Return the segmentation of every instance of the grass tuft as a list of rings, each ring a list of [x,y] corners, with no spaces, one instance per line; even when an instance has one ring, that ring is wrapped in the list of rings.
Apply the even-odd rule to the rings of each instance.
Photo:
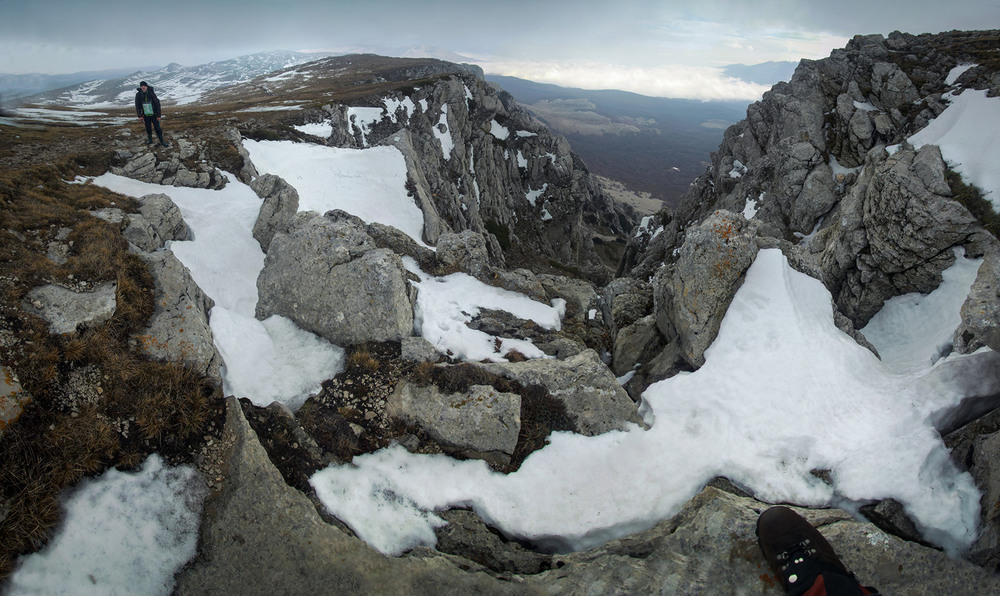
[[[347,366],[353,368],[360,368],[369,373],[373,373],[379,370],[380,364],[378,360],[374,358],[369,350],[364,347],[358,347],[348,356]]]
[[[981,224],[984,228],[996,238],[1000,238],[1000,215],[994,209],[992,203],[982,196],[982,192],[978,187],[965,183],[959,173],[949,168],[944,174],[952,192],[952,198],[966,207],[969,211]]]

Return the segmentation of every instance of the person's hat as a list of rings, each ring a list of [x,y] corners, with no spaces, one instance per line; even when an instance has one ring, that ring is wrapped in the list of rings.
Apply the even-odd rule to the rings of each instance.
[[[143,81],[141,81],[139,85],[142,86],[148,86],[147,82]]]

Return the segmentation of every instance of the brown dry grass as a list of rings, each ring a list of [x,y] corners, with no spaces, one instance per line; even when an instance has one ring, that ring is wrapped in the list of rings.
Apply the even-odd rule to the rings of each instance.
[[[360,368],[366,372],[371,373],[378,371],[380,366],[379,361],[373,357],[372,353],[366,348],[362,346],[353,350],[348,357],[346,365],[350,368]]]
[[[177,462],[189,456],[192,441],[199,441],[219,395],[217,386],[181,365],[151,361],[132,347],[130,336],[143,327],[153,311],[153,279],[143,261],[131,253],[116,227],[93,217],[86,211],[111,206],[134,212],[136,205],[131,199],[92,185],[66,183],[82,171],[79,160],[71,159],[64,163],[0,172],[0,331],[17,340],[0,348],[0,361],[15,371],[25,391],[33,397],[21,416],[0,434],[0,500],[8,505],[9,513],[0,523],[0,581],[10,573],[18,556],[43,546],[60,515],[58,494],[84,477],[97,474],[113,466],[132,469],[154,450]],[[46,323],[22,309],[21,304],[30,289],[50,282],[73,288],[81,279],[91,285],[111,280],[117,283],[117,311],[109,322],[78,334],[50,335]],[[73,405],[68,401],[70,373],[87,366],[99,372],[100,385],[96,401]],[[57,264],[46,257],[50,242],[72,242],[66,263]],[[99,165],[90,174],[99,174],[100,158],[84,159]]]

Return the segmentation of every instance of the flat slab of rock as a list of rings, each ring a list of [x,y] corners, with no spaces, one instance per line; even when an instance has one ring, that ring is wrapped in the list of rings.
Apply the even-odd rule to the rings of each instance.
[[[156,359],[163,361],[181,362],[218,383],[222,382],[221,370],[222,358],[214,343],[214,337],[209,323],[208,314],[215,302],[206,295],[192,278],[189,271],[174,255],[170,250],[146,254],[142,256],[149,266],[156,285],[156,307],[147,327],[134,336],[143,351]]]
[[[400,558],[385,557],[321,518],[313,504],[304,494],[286,484],[247,422],[237,401],[229,397],[223,443],[229,445],[225,456],[223,489],[207,498],[202,522],[198,557],[176,576],[175,594],[327,594],[331,593],[382,594],[522,594],[515,583],[500,581],[466,564],[462,570],[457,562],[463,560],[424,550],[423,555]]]
[[[564,403],[568,414],[576,426],[575,432],[590,436],[625,428],[629,423],[642,425],[636,405],[620,385],[612,372],[600,359],[595,351],[589,349],[564,360],[538,359],[515,363],[484,363],[478,365],[493,373],[518,381],[525,385],[536,384],[544,386],[552,396]]]
[[[591,550],[554,557],[554,570],[526,578],[529,584],[549,594],[594,594],[617,593],[642,594],[784,594],[757,545],[755,531],[757,517],[770,505],[709,487],[693,499],[675,516],[646,531],[613,541]],[[828,539],[841,559],[863,584],[875,587],[885,594],[991,594],[1000,591],[1000,578],[970,563],[953,559],[942,552],[887,535],[870,523],[856,521],[847,512],[836,509],[816,510],[795,508]]]
[[[54,285],[48,285],[35,288],[28,293],[24,307],[26,311],[39,316],[48,322],[51,334],[74,333],[80,328],[94,327],[111,319],[116,310],[116,283],[108,282],[96,287],[92,292],[78,292]]]
[[[516,446],[521,425],[520,420],[521,399],[518,394],[501,392],[488,385],[474,385],[465,393],[445,394],[433,385],[422,387],[409,383],[400,383],[388,401],[387,408],[399,422],[418,427],[429,435],[448,453],[469,458],[481,459],[500,465],[508,464]]]

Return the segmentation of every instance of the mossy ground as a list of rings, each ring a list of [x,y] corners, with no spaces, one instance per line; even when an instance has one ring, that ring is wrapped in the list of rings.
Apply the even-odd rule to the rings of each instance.
[[[0,138],[0,161],[6,166],[0,176],[0,359],[16,376],[31,399],[18,419],[7,424],[0,441],[0,581],[11,572],[18,556],[36,550],[47,541],[60,515],[59,494],[87,476],[97,475],[110,467],[135,468],[154,450],[173,462],[190,461],[210,422],[221,413],[220,391],[211,381],[180,365],[151,361],[137,350],[131,336],[145,325],[153,311],[153,279],[141,258],[131,253],[118,228],[89,214],[91,210],[113,207],[135,212],[134,200],[91,184],[71,184],[78,175],[96,175],[105,172],[111,151],[90,151],[94,135],[71,129],[49,128],[41,130],[4,129]],[[26,312],[21,305],[31,288],[51,283],[81,291],[110,280],[117,283],[117,308],[113,317],[102,325],[75,333],[52,335],[45,321]],[[70,145],[81,152],[46,166],[24,162],[31,152],[11,145],[19,132],[26,143],[49,147],[75,135]],[[51,243],[67,246],[65,263],[47,256]]]

